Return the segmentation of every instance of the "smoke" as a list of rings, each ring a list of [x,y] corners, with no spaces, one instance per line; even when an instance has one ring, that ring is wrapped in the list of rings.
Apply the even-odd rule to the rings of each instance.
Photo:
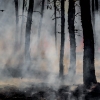
[[[54,20],[52,20],[54,11],[49,9],[47,11],[46,6],[46,1],[45,4],[44,17],[43,17],[41,30],[40,37],[39,39],[38,34],[39,23],[41,15],[37,12],[33,12],[32,26],[31,30],[31,34],[30,39],[31,37],[30,49],[29,47],[31,58],[31,63],[27,65],[24,64],[24,57],[25,37],[26,22],[27,16],[27,11],[25,11],[24,16],[23,32],[22,37],[22,45],[18,44],[18,49],[15,53],[14,50],[14,46],[16,25],[15,9],[13,0],[7,1],[9,0],[1,0],[0,5],[0,9],[4,9],[5,11],[4,12],[0,12],[0,80],[0,84],[9,85],[9,84],[18,86],[22,87],[30,85],[30,84],[45,83],[54,87],[58,87],[62,84],[59,79],[59,60],[61,36],[60,32],[61,32],[61,22],[60,18],[57,19],[57,51],[55,47],[54,24]],[[82,30],[80,21],[81,21],[80,17],[77,16],[75,20],[77,23],[75,24],[75,28],[80,30],[74,35],[76,35],[77,53],[76,70],[77,72],[75,78],[75,84],[80,83],[82,83],[82,75],[83,47],[83,41]],[[67,16],[68,6],[66,6],[65,13],[66,22],[65,23],[65,35],[64,64],[64,70],[65,80],[63,84],[68,84],[67,77],[68,70],[69,64],[69,53],[70,49],[69,45],[68,24]],[[96,26],[97,24],[96,31],[97,36],[99,39],[99,14],[97,14],[96,17]],[[40,0],[35,0],[35,4],[34,11],[41,11],[41,5],[39,5]],[[23,17],[19,16],[19,30],[18,37],[20,41],[20,38],[21,26],[22,18]],[[19,0],[19,15],[22,15],[22,0]],[[76,13],[80,12],[80,8],[76,7]],[[60,15],[57,11],[57,15],[59,18]],[[67,0],[65,5],[69,5],[68,4]],[[26,6],[28,9],[28,2]],[[99,40],[100,39],[96,40],[99,41]]]

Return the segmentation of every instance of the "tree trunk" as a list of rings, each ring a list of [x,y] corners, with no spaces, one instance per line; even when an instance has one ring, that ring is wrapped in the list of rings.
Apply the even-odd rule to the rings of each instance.
[[[56,0],[54,0],[54,14],[55,18],[54,16],[55,20],[55,46],[57,50],[57,30],[56,29],[57,25],[57,21],[56,16],[57,18],[56,14],[57,16],[56,11]]]
[[[99,8],[98,7],[98,0],[95,0],[95,6],[97,12]]]
[[[95,0],[92,0],[92,23],[94,35],[94,43],[96,43],[96,39],[95,26],[95,10],[96,12]],[[98,48],[97,44],[96,46],[95,44],[95,50],[99,49]]]
[[[44,12],[44,6],[45,0],[42,0],[42,5],[41,12],[41,16],[39,24],[39,28],[38,33],[39,39],[40,37],[41,30],[42,24],[42,23]]]
[[[32,17],[34,4],[34,0],[29,0],[29,5],[27,19],[26,28],[25,41],[25,63],[29,62],[28,63],[30,62],[30,53],[29,49],[30,45],[30,37],[31,31]]]
[[[22,11],[22,19],[21,28],[20,41],[20,46],[22,43],[22,35],[23,29],[24,17],[24,12],[25,0],[23,0],[23,4]]]
[[[96,0],[92,0],[92,13],[94,17],[94,13],[95,7],[94,9],[95,5],[94,7],[95,1]]]
[[[97,83],[95,73],[94,58],[94,38],[92,25],[91,20],[90,4],[90,0],[88,0],[84,1],[86,0],[80,0],[81,12],[81,17],[83,30],[84,44],[84,50],[83,65],[83,81],[85,85],[87,88],[93,83]]]
[[[64,69],[63,61],[64,55],[64,48],[65,34],[65,9],[64,8],[65,0],[61,0],[61,41],[60,54],[60,68],[59,73],[60,77],[63,77],[64,71],[63,73]]]
[[[18,0],[14,0],[15,4],[15,8],[16,16],[16,29],[15,42],[15,50],[19,49],[18,48],[18,43],[17,45],[18,41],[18,24],[19,20],[18,15]]]
[[[73,80],[74,75],[75,77],[76,69],[76,47],[75,34],[75,30],[74,32],[75,28],[74,26],[75,14],[75,1],[73,0],[69,0],[69,4],[68,15],[68,27],[69,31],[70,45],[70,64],[68,73],[71,80]]]

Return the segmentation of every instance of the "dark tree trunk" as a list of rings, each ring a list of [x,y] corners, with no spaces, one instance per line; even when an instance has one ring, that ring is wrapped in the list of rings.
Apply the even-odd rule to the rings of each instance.
[[[92,0],[92,13],[94,17],[94,13],[95,7],[94,9],[95,5],[94,7],[95,3],[95,0]]]
[[[75,30],[74,24],[75,16],[75,1],[73,0],[69,0],[69,4],[68,15],[68,27],[69,31],[70,45],[70,64],[68,73],[71,80],[73,78],[76,72],[76,47],[75,34],[74,30]]]
[[[31,31],[32,17],[34,4],[34,0],[29,0],[29,5],[27,19],[26,28],[25,41],[25,63],[28,62],[30,62],[30,53],[29,49],[30,45],[30,37]]]
[[[94,43],[96,43],[96,39],[95,26],[95,13],[96,9],[95,4],[95,0],[92,0],[92,18],[91,16],[92,20],[92,23],[94,35]],[[95,46],[95,50],[97,50],[98,46],[96,44]]]
[[[64,48],[65,34],[65,7],[64,9],[65,0],[61,0],[61,41],[60,54],[60,70],[59,71],[60,77],[63,77],[64,71],[63,73],[64,69],[63,61],[64,55]]]
[[[83,81],[86,86],[87,87],[88,87],[93,83],[97,83],[95,73],[94,58],[94,38],[92,25],[91,20],[90,4],[90,0],[85,0],[87,1],[83,0],[80,0],[81,12],[81,17],[83,30],[84,44],[84,50],[83,65]]]
[[[23,29],[24,17],[24,10],[25,4],[25,0],[23,0],[23,4],[22,11],[22,18],[21,29],[20,40],[20,44],[22,44],[22,35]]]
[[[39,28],[38,33],[40,39],[41,28],[42,26],[42,22],[44,13],[44,6],[45,0],[42,0],[42,5],[41,12],[41,16],[39,24]]]
[[[18,0],[14,0],[15,4],[15,8],[16,18],[16,29],[15,42],[15,50],[19,48],[16,46],[18,46],[17,41],[18,43],[18,24],[19,20],[18,15]]]
[[[98,0],[95,0],[95,6],[97,12],[99,8],[98,7]]]
[[[57,25],[57,21],[56,16],[57,18],[56,14],[57,16],[56,11],[56,0],[54,0],[54,10],[55,22],[55,46],[57,50],[57,30],[56,29]]]

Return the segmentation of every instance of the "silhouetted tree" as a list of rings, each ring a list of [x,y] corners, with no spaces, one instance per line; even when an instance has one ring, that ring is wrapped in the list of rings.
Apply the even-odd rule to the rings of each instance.
[[[97,0],[92,0],[92,23],[94,34],[94,38],[96,38],[95,29],[95,14],[96,8],[95,1]],[[98,47],[96,46],[98,45],[95,45],[96,51]],[[95,42],[96,39],[94,39],[94,43],[96,43],[96,40]]]
[[[95,0],[92,0],[92,14],[94,18],[94,12],[95,8],[94,4],[95,6]]]
[[[83,0],[80,0],[81,12],[81,16],[83,31],[84,45],[84,50],[83,65],[83,81],[86,87],[88,87],[93,83],[97,83],[95,74],[94,57],[94,38],[92,26],[91,19],[90,4],[90,0],[85,0],[87,1]]]
[[[95,6],[97,12],[99,8],[98,4],[98,0],[95,0]]]
[[[57,16],[56,9],[56,0],[54,0],[54,14],[55,18],[54,16],[55,20],[55,45],[57,50],[57,30],[56,29],[57,25],[57,21],[56,16],[57,18],[56,14]]]
[[[70,62],[69,71],[68,71],[70,79],[72,79],[74,76],[76,72],[76,47],[75,34],[75,30],[74,32],[75,28],[74,26],[75,14],[75,1],[73,0],[69,0],[69,4],[68,15],[68,27],[69,31],[70,45]]]
[[[18,49],[17,45],[18,46],[17,44],[18,40],[18,24],[19,20],[18,15],[18,0],[14,0],[15,4],[15,8],[16,18],[16,29],[15,42],[15,51],[17,47]]]
[[[44,12],[44,6],[45,0],[42,0],[42,5],[41,12],[41,16],[39,24],[39,27],[38,34],[40,38],[40,35],[42,23]]]
[[[63,73],[64,69],[63,61],[64,53],[64,48],[65,34],[65,7],[64,9],[65,5],[64,7],[65,3],[65,0],[61,0],[61,41],[60,54],[60,70],[59,71],[60,77],[63,77],[64,71]]]
[[[21,28],[20,41],[20,45],[22,42],[22,35],[23,29],[24,17],[24,12],[25,4],[25,0],[23,0],[22,13],[22,19]]]
[[[32,17],[34,4],[34,0],[29,0],[29,5],[27,17],[26,28],[25,41],[25,63],[29,62],[28,63],[30,62],[30,53],[29,49],[30,45],[30,37],[31,31]]]

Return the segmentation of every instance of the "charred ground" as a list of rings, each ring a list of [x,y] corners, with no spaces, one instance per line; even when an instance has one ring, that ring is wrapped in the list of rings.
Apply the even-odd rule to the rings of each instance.
[[[81,85],[64,86],[60,86],[57,90],[57,88],[50,87],[52,86],[47,86],[47,85],[43,83],[41,84],[34,84],[29,87],[21,89],[14,86],[5,86],[4,88],[0,88],[0,100],[100,100],[100,83],[98,83],[94,85],[89,89],[86,89],[85,86]]]

